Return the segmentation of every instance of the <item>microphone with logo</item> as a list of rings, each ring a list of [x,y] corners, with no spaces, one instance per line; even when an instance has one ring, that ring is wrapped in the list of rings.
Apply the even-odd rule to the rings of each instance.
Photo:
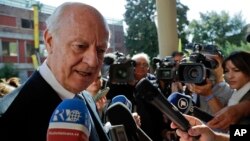
[[[80,99],[75,98],[71,99],[66,99],[61,102],[57,107],[53,113],[50,120],[49,126],[47,132],[47,141],[69,140],[72,141],[84,141],[89,140],[89,137],[91,129],[91,118],[85,102]]]
[[[206,122],[210,121],[213,117],[213,116],[209,114],[195,106],[193,101],[191,97],[192,96],[182,94],[178,92],[174,92],[167,98],[169,102],[170,102],[178,108],[182,113],[192,115],[200,119],[205,122]]]
[[[123,125],[123,126],[125,129],[125,133],[123,132],[117,132],[113,135],[116,136],[116,140],[114,141],[152,141],[149,136],[145,134],[145,133],[141,128],[137,126],[135,121],[133,117],[131,112],[132,106],[131,102],[123,95],[116,95],[111,101],[111,103],[106,112],[106,115],[109,122],[113,125]],[[118,136],[118,140],[117,138]]]

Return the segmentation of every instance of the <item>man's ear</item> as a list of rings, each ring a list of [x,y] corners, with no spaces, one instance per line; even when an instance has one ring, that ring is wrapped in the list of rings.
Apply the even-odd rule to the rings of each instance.
[[[47,28],[44,32],[43,36],[45,44],[47,51],[49,54],[52,53],[52,36],[50,32],[49,32]]]

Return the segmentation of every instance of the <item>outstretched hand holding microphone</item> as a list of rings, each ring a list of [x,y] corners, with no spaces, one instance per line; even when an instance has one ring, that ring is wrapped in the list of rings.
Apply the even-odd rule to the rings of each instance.
[[[184,115],[186,119],[187,119],[191,126],[192,127],[187,130],[189,131],[184,131],[180,129],[180,128],[176,123],[172,122],[171,124],[171,128],[176,129],[176,134],[180,137],[180,141],[194,141],[194,136],[198,137],[200,137],[195,140],[198,141],[229,141],[229,135],[224,133],[219,133],[214,131],[203,123],[202,121],[195,117],[187,115]]]

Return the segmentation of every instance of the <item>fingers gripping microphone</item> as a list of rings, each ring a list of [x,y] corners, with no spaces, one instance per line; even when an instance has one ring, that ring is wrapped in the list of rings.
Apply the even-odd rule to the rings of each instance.
[[[55,110],[51,117],[48,130],[47,131],[47,141],[70,140],[73,141],[84,141],[89,140],[89,137],[91,129],[91,121],[89,112],[83,100],[78,99],[74,98],[76,99],[67,99],[62,101]]]
[[[182,114],[174,105],[170,103],[157,87],[156,87],[147,79],[143,78],[137,83],[136,88],[136,93],[137,91],[136,97],[144,100],[153,105],[157,108],[168,118],[179,126],[181,130],[186,131],[191,127],[191,126],[184,116]]]
[[[148,135],[146,135],[144,131],[136,125],[136,123],[132,115],[131,110],[132,105],[130,101],[123,95],[118,95],[112,99],[111,103],[106,112],[107,117],[111,124],[114,125],[123,125],[125,128],[126,134],[129,141],[152,141]]]
[[[209,114],[195,106],[194,107],[194,102],[192,100],[191,96],[182,94],[177,92],[172,93],[168,98],[168,101],[175,105],[182,113],[192,115],[204,121],[205,122],[206,122],[210,121],[213,117],[213,116]]]

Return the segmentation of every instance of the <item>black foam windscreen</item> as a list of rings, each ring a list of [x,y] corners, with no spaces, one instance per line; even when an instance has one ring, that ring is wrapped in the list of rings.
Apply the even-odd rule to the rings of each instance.
[[[125,105],[120,102],[116,103],[115,103],[108,107],[108,108],[106,112],[107,117],[109,121],[112,125],[123,125],[125,128],[126,133],[129,141],[152,141],[152,140],[141,128],[137,126],[135,121],[130,111]]]
[[[106,116],[107,116],[109,122],[113,125],[124,125],[126,133],[128,138],[131,138],[128,140],[138,140],[136,139],[137,137],[136,133],[137,129],[137,126],[134,120],[132,115],[127,107],[121,103],[115,103],[108,107],[108,108],[106,112]]]

